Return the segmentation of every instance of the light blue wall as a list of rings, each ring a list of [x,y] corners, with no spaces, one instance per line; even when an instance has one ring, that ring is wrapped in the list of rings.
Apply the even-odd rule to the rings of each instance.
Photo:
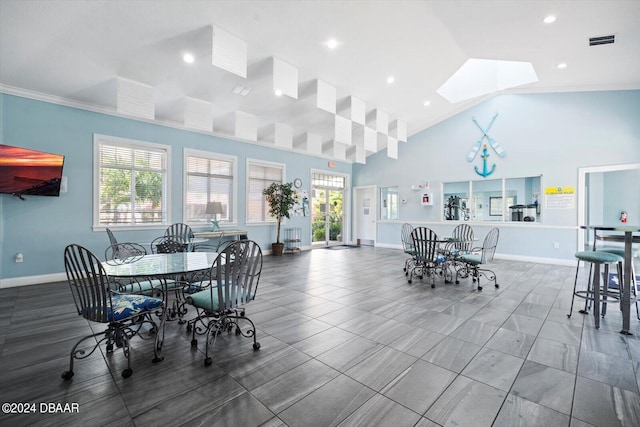
[[[172,222],[182,222],[183,178],[183,149],[190,148],[238,156],[238,227],[245,228],[245,195],[246,159],[250,158],[286,164],[287,181],[300,177],[303,181],[303,188],[309,190],[310,170],[315,169],[351,174],[351,163],[337,162],[335,168],[327,169],[327,160],[259,145],[238,142],[199,133],[8,95],[0,93],[0,104],[2,131],[0,143],[61,154],[65,156],[63,175],[68,177],[68,192],[58,197],[27,196],[24,202],[9,195],[0,195],[0,279],[35,276],[64,272],[63,249],[69,243],[81,243],[102,258],[108,241],[105,231],[92,231],[93,171],[93,133],[163,144],[172,145],[171,175],[172,179],[170,212]],[[249,236],[267,250],[275,239],[275,226],[248,226]],[[163,232],[159,229],[151,230],[117,232],[118,240],[148,242]],[[285,226],[298,226],[303,228],[303,245],[310,245],[310,217],[293,217]],[[17,252],[24,253],[24,263],[14,263],[14,257]]]
[[[640,224],[640,170],[635,170],[617,171],[604,173],[604,186],[607,190],[603,196],[603,216],[602,223],[608,223],[620,221],[620,215],[622,211],[627,212],[628,223],[633,224]]]
[[[488,179],[542,175],[541,188],[561,186],[578,186],[578,167],[635,163],[640,162],[640,90],[543,94],[507,95],[494,97],[409,138],[408,142],[399,144],[399,160],[389,159],[384,151],[368,157],[366,165],[354,165],[354,185],[362,186],[376,184],[383,186],[399,186],[400,198],[406,198],[409,202],[400,206],[400,221],[379,221],[377,239],[381,245],[400,245],[400,227],[402,223],[427,224],[441,234],[448,233],[456,224],[441,222],[442,203],[440,189],[443,182],[483,179],[474,172],[474,165],[480,165],[479,155],[472,164],[466,161],[467,155],[481,134],[472,121],[473,116],[485,127],[496,111],[499,115],[489,133],[506,151],[505,157],[500,158],[490,149],[489,164],[496,163],[497,169]],[[577,206],[571,209],[542,210],[542,223],[502,224],[498,253],[523,257],[572,260],[577,244]],[[409,187],[429,180],[434,196],[434,206],[427,207],[419,205],[418,194]],[[474,226],[482,239],[488,227],[477,222]],[[557,249],[552,248],[556,241],[561,246]],[[624,204],[608,202],[614,206]],[[624,206],[633,206],[625,201]],[[637,191],[632,197],[638,198]]]

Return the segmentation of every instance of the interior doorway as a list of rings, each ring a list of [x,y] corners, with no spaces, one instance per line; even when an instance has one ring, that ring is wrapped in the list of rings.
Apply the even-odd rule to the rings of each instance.
[[[377,186],[353,187],[353,198],[354,202],[353,207],[353,217],[354,221],[353,228],[353,236],[356,243],[360,245],[369,245],[374,246],[376,241],[377,226],[376,222],[377,218]]]
[[[637,184],[640,178],[640,164],[627,164],[579,168],[578,215],[578,225],[587,224],[595,225],[604,224],[612,224],[620,222],[620,216],[623,211],[630,216],[629,222],[633,224],[640,222],[640,198],[636,197],[637,191]],[[577,251],[590,250],[593,246],[593,233],[588,233],[583,229],[578,229],[578,238]]]
[[[312,222],[312,237],[311,241],[313,246],[317,247],[343,244],[345,240],[344,206],[346,185],[346,176],[340,175],[335,175],[322,172],[313,172],[312,177],[311,202]]]

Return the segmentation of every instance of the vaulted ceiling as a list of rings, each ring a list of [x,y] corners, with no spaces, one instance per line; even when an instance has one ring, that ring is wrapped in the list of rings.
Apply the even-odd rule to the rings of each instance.
[[[147,102],[142,108],[145,119],[306,153],[341,160],[366,162],[366,155],[382,150],[496,93],[640,89],[640,1],[482,1],[354,0],[216,1],[142,0],[132,1],[0,0],[0,87],[1,91],[69,102],[112,113],[136,116],[136,102]],[[437,91],[469,58],[531,63],[539,81],[450,103]],[[245,77],[220,67],[221,56],[241,66],[246,51]],[[614,34],[615,43],[590,46],[589,38]],[[274,94],[281,81],[297,90],[296,96]],[[182,60],[185,52],[194,55],[193,64]],[[552,24],[542,22],[550,14],[557,18]],[[333,50],[326,43],[332,38],[338,42]],[[246,97],[233,91],[249,91]]]

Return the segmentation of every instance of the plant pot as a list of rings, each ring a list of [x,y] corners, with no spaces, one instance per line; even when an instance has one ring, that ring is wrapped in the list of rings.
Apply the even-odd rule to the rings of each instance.
[[[271,254],[275,256],[282,256],[284,248],[284,243],[272,243],[272,247]]]

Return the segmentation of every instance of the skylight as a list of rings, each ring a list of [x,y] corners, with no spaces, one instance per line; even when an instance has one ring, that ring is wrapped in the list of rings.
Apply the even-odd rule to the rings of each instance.
[[[466,61],[436,92],[449,102],[454,103],[480,96],[538,81],[538,78],[531,63],[527,62],[492,60],[478,59],[471,58]]]

